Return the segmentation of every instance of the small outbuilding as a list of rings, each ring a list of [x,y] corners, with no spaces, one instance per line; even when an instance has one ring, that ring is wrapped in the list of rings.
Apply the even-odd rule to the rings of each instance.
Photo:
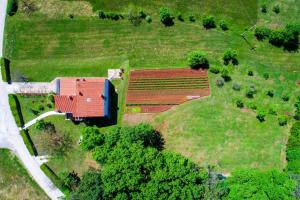
[[[58,112],[66,113],[67,118],[76,121],[80,121],[87,118],[99,118],[101,117],[110,118],[110,95],[111,85],[110,81],[104,78],[78,78],[70,77],[68,78],[59,78],[57,81],[57,93],[54,97],[55,101],[55,110]]]

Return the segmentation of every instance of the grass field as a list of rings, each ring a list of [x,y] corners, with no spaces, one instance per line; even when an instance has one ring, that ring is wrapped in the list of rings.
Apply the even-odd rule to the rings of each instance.
[[[228,48],[237,49],[240,65],[231,70],[233,80],[220,89],[214,85],[218,75],[210,74],[210,80],[212,87],[212,96],[206,99],[193,101],[180,106],[157,117],[155,124],[162,132],[166,138],[166,148],[186,155],[202,165],[213,164],[220,171],[229,172],[240,167],[256,167],[262,169],[275,167],[283,170],[285,163],[285,146],[288,135],[288,127],[279,127],[276,116],[268,115],[265,123],[259,123],[253,111],[243,112],[235,106],[234,101],[239,98],[243,100],[245,104],[250,104],[244,95],[247,87],[251,84],[255,84],[258,91],[256,97],[252,100],[258,107],[267,109],[272,106],[278,107],[279,113],[292,112],[294,98],[299,89],[296,89],[295,81],[300,79],[300,52],[293,53],[285,52],[280,48],[272,46],[267,42],[258,42],[254,37],[252,32],[246,33],[247,43],[240,35],[243,31],[256,23],[278,28],[283,27],[289,22],[299,21],[300,2],[295,0],[280,1],[281,11],[278,15],[271,11],[276,2],[264,0],[257,1],[253,0],[244,3],[240,0],[170,1],[144,1],[90,0],[94,10],[115,11],[125,14],[131,9],[143,9],[146,13],[151,15],[153,21],[150,25],[144,22],[139,26],[135,27],[126,19],[117,21],[101,20],[89,12],[87,8],[85,13],[78,14],[72,19],[68,18],[69,11],[62,15],[54,15],[45,10],[55,9],[55,5],[45,4],[43,8],[29,16],[21,13],[7,19],[5,39],[5,56],[11,59],[12,79],[17,80],[23,75],[34,81],[49,81],[58,76],[106,76],[107,68],[116,68],[126,65],[132,69],[141,68],[151,68],[186,67],[186,54],[199,49],[207,52],[211,65],[222,65],[223,52]],[[176,19],[174,26],[166,28],[159,21],[159,8],[163,5],[170,8],[173,13],[180,11],[186,20],[190,15],[196,16],[196,22],[180,22]],[[229,31],[224,32],[219,29],[206,30],[202,27],[200,19],[207,14],[213,14],[217,21],[224,19],[230,22]],[[78,131],[73,126],[65,125],[63,120],[56,119],[57,127],[61,132]],[[282,102],[280,97],[283,92],[289,93],[293,98],[287,103]],[[234,82],[242,84],[242,91],[236,92],[231,89]],[[58,160],[52,167],[59,171],[64,170],[64,166],[60,166],[62,160]],[[262,3],[266,3],[269,11],[263,15],[259,10]],[[273,89],[276,97],[270,98],[265,95],[266,89]],[[74,2],[66,1],[60,5],[62,9],[71,7]],[[264,72],[270,73],[270,80],[266,81],[261,77]],[[255,76],[250,78],[246,75],[248,69],[253,69]],[[38,141],[41,135],[32,131],[34,140]],[[80,136],[76,133],[71,136],[76,140]],[[120,102],[125,98],[119,95]],[[41,0],[34,0],[41,4]],[[255,46],[255,50],[250,49]]]
[[[17,199],[22,200],[28,199],[35,200],[41,200],[48,199],[46,195],[39,187],[31,178],[16,157],[8,150],[4,149],[0,149],[0,164],[1,162],[0,169],[0,199],[5,200],[13,200]]]

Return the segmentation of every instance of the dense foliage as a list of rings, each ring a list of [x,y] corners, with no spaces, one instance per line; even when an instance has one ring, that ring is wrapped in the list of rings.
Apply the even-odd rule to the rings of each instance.
[[[94,148],[99,145],[102,145],[104,141],[104,137],[99,131],[97,128],[89,127],[87,127],[83,129],[82,134],[82,141],[80,145],[83,149],[88,150],[90,150]]]
[[[224,53],[223,60],[225,65],[227,65],[231,62],[233,65],[237,65],[238,64],[237,55],[237,51],[230,49],[226,50]]]
[[[269,28],[260,26],[258,27],[256,27],[255,31],[255,35],[258,40],[263,40],[269,37],[269,36],[271,32],[271,30]]]
[[[250,200],[290,200],[295,199],[293,196],[293,192],[295,188],[295,182],[291,180],[287,174],[274,170],[263,172],[256,170],[243,170],[233,173],[224,183],[228,189],[228,193],[222,199],[239,200],[245,199]]]
[[[188,53],[188,58],[187,60],[189,65],[192,69],[207,68],[209,67],[209,62],[207,58],[207,56],[204,52],[200,51],[194,51],[189,54]]]
[[[205,16],[202,21],[204,28],[208,29],[215,28],[216,26],[215,20],[214,17],[210,16]]]
[[[104,166],[102,172],[96,172],[97,180],[88,174],[84,176],[78,188],[73,195],[76,200],[90,195],[89,199],[99,199],[99,195],[103,199],[164,199],[168,198],[177,199],[200,199],[204,197],[205,192],[206,172],[188,159],[176,154],[168,152],[161,152],[163,145],[163,140],[158,132],[149,125],[143,124],[133,127],[121,127],[115,128],[104,134],[104,141],[101,145],[99,142],[93,151],[93,157]],[[85,134],[92,134],[93,137],[84,137],[81,143],[85,143],[85,139],[92,140],[96,132],[91,129]],[[97,186],[87,187],[94,182]]]
[[[173,17],[171,14],[171,13],[168,8],[162,7],[160,9],[160,19],[162,23],[166,26],[172,26],[174,24]]]

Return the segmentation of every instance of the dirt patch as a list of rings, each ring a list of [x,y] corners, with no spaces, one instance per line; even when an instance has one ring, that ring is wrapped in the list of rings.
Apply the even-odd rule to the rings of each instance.
[[[297,86],[300,87],[300,80],[297,80],[296,83]]]
[[[246,113],[247,113],[251,110],[247,108],[243,108],[242,107],[241,112]]]
[[[131,125],[136,125],[140,123],[148,123],[152,122],[156,114],[154,113],[138,113],[132,114],[134,113],[130,114],[126,113],[123,118],[123,122],[126,124]]]

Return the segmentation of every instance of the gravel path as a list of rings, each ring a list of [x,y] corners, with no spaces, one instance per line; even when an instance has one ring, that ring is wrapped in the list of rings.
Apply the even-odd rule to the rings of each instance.
[[[57,188],[53,184],[50,179],[46,176],[40,168],[40,165],[35,158],[36,157],[31,156],[24,143],[22,138],[19,133],[19,130],[16,124],[12,114],[10,108],[8,100],[8,93],[6,87],[7,84],[3,83],[2,78],[1,71],[0,73],[0,148],[7,148],[13,151],[21,161],[26,169],[37,183],[45,192],[51,199],[55,200],[60,198],[64,196],[62,192]],[[6,12],[7,0],[0,0],[0,57],[2,57],[3,49],[3,41],[5,18]]]

